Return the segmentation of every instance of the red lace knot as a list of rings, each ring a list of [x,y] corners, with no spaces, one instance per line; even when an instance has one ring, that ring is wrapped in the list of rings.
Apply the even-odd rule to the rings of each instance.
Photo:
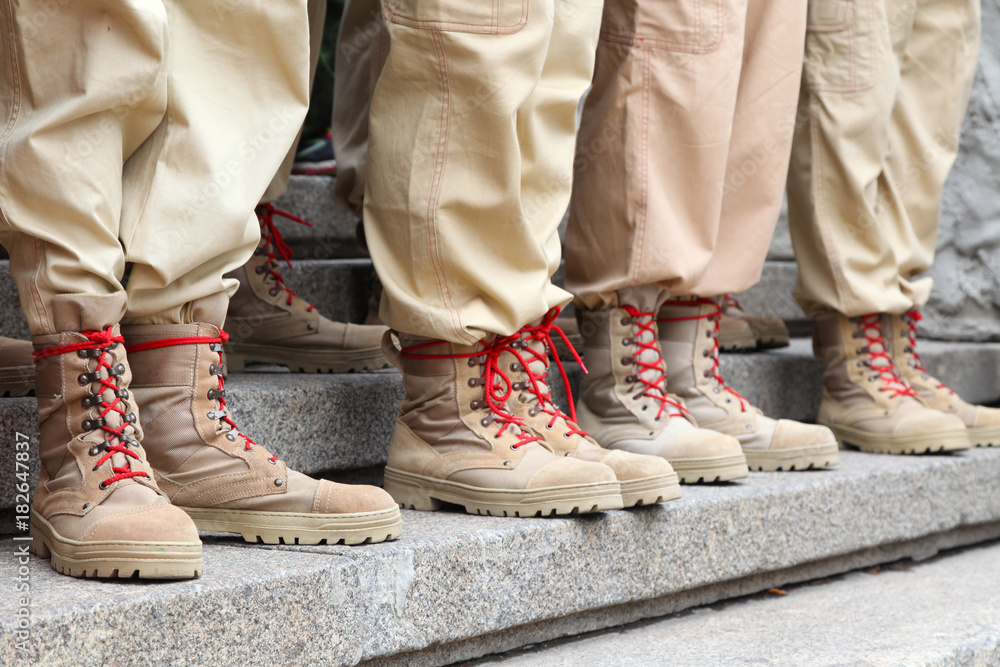
[[[527,380],[525,388],[536,397],[536,409],[551,416],[548,426],[551,428],[561,417],[569,423],[567,437],[575,434],[586,436],[590,434],[577,426],[575,407],[568,375],[555,347],[552,337],[553,332],[560,337],[583,372],[587,372],[585,365],[563,330],[555,323],[561,311],[559,307],[553,307],[546,314],[538,325],[527,325],[519,331],[520,344],[512,344],[508,350],[517,360]],[[565,413],[553,402],[547,380],[550,354],[554,360],[562,380],[569,408],[569,415]],[[536,373],[532,368],[532,363],[540,363],[543,369],[541,373]],[[541,342],[541,350],[531,347],[530,342]],[[516,389],[519,383],[515,383]]]
[[[484,398],[482,407],[487,409],[489,413],[481,422],[484,427],[494,423],[500,424],[496,437],[500,437],[511,425],[520,428],[519,441],[512,446],[516,449],[531,442],[542,440],[540,436],[531,435],[529,431],[523,427],[523,420],[510,413],[506,408],[506,403],[513,393],[513,383],[501,368],[500,359],[503,353],[519,340],[520,334],[509,336],[498,336],[491,341],[479,341],[483,348],[476,352],[461,354],[420,354],[419,351],[440,345],[448,345],[447,341],[435,340],[402,348],[401,355],[406,358],[423,359],[469,359],[471,367],[477,363],[482,367],[480,378],[469,380],[470,386],[483,386]]]
[[[265,242],[266,254],[268,262],[260,268],[275,279],[275,290],[283,290],[288,294],[287,305],[292,305],[296,293],[284,284],[283,276],[278,269],[278,256],[291,268],[292,250],[284,240],[274,221],[275,215],[312,227],[311,223],[279,209],[268,203],[259,205],[255,211],[261,226],[261,235]],[[313,311],[314,305],[310,304],[306,311]]]
[[[624,340],[636,347],[632,353],[632,363],[636,369],[634,373],[626,378],[626,382],[639,382],[639,392],[635,397],[647,397],[659,402],[660,406],[655,419],[660,420],[665,413],[668,417],[679,416],[683,417],[688,411],[681,401],[676,401],[668,394],[665,367],[659,346],[656,313],[641,311],[631,305],[619,305],[620,309],[628,313],[628,318],[621,322],[633,327],[631,337]],[[653,356],[651,361],[643,360],[643,354],[648,352]]]
[[[124,344],[124,339],[119,335],[113,335],[113,326],[109,326],[102,330],[96,331],[86,331],[80,332],[88,341],[53,347],[33,352],[34,363],[46,358],[62,354],[77,352],[81,350],[110,348],[117,344]]]
[[[723,303],[725,307],[737,309],[743,310],[738,300],[734,297],[729,294],[723,294],[721,298]]]
[[[688,300],[669,301],[670,306],[691,306],[700,308],[702,306],[711,306],[711,311],[690,316],[669,318],[659,318],[658,322],[674,322],[707,319],[715,323],[710,333],[713,340],[709,355],[712,365],[705,375],[717,383],[716,392],[723,391],[732,395],[738,400],[742,412],[747,412],[750,407],[749,401],[739,393],[730,387],[721,375],[719,336],[722,307],[716,300],[709,298],[695,297]],[[727,294],[725,298],[731,299]]]
[[[889,348],[882,327],[882,318],[881,313],[869,313],[852,319],[859,324],[858,334],[865,342],[864,346],[858,352],[865,351],[868,356],[867,366],[877,373],[870,378],[881,380],[884,384],[878,391],[892,391],[892,397],[907,395],[917,397],[916,392],[900,377],[895,361],[889,352]],[[882,349],[872,349],[876,346]]]

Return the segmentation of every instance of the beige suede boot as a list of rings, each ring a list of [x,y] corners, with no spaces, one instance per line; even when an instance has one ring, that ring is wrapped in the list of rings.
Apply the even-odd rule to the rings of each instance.
[[[605,465],[555,454],[543,439],[510,413],[508,402],[513,392],[512,383],[501,363],[506,347],[518,337],[499,337],[490,342],[467,346],[389,331],[383,341],[386,357],[402,371],[405,396],[393,433],[385,475],[385,486],[400,505],[419,510],[439,510],[444,502],[463,505],[468,513],[527,517],[618,509],[623,506],[619,484],[613,471]],[[398,336],[401,350],[394,345],[392,335]]]
[[[784,471],[834,466],[838,461],[838,445],[833,433],[827,427],[804,424],[790,420],[775,420],[767,417],[727,384],[722,377],[719,362],[718,330],[721,311],[720,305],[713,299],[691,297],[667,302],[659,311],[659,337],[668,370],[668,389],[680,396],[701,426],[734,436],[741,444],[751,470]]]
[[[197,323],[181,325],[137,325],[122,327],[134,371],[133,390],[143,413],[148,455],[159,485],[173,503],[191,515],[199,529],[241,534],[246,541],[273,544],[358,544],[395,539],[401,533],[400,512],[388,494],[376,487],[337,484],[326,480],[317,480],[290,469],[267,449],[239,431],[230,415],[223,380],[222,351],[226,336],[214,325]]]
[[[666,294],[657,289],[638,288],[619,292],[619,306],[603,310],[577,312],[584,341],[584,361],[589,372],[581,381],[581,396],[576,408],[577,423],[604,447],[663,457],[669,461],[681,481],[686,483],[722,481],[746,477],[748,473],[746,460],[738,441],[727,435],[699,428],[682,401],[667,392],[666,370],[657,339],[656,310]]]
[[[268,203],[256,209],[262,228],[262,240],[247,264],[226,276],[240,281],[240,287],[230,301],[225,325],[231,337],[226,345],[227,365],[231,372],[243,372],[246,361],[282,365],[294,372],[333,373],[373,370],[388,367],[381,351],[381,338],[386,327],[334,322],[320,315],[315,308],[286,286],[279,270],[279,257],[290,265],[291,253],[274,224],[273,217],[279,215],[307,224],[295,217],[276,210]]]
[[[954,391],[929,374],[922,364],[917,348],[917,323],[921,318],[920,312],[914,309],[903,315],[884,314],[883,322],[889,344],[889,352],[897,362],[898,373],[917,393],[928,406],[938,411],[958,416],[965,424],[971,445],[976,447],[991,446],[1000,446],[1000,409],[970,404],[961,399]]]
[[[513,383],[514,399],[509,402],[512,414],[522,419],[527,426],[544,438],[547,445],[557,454],[605,464],[613,470],[621,487],[621,494],[625,507],[653,504],[679,498],[681,493],[677,475],[668,461],[660,457],[602,448],[575,421],[575,411],[567,376],[556,353],[553,332],[561,340],[565,349],[575,356],[575,351],[568,337],[555,322],[560,309],[554,308],[546,317],[521,329],[518,340],[512,341],[501,358],[501,367],[510,370]],[[554,402],[547,381],[550,359],[554,359],[564,382],[570,414],[566,414]],[[576,361],[583,364],[577,355]]]
[[[0,337],[0,396],[26,396],[34,390],[34,375],[35,371],[32,356],[33,351],[32,342],[4,337]]]
[[[964,422],[955,414],[946,414],[930,408],[920,399],[916,391],[901,378],[883,331],[883,317],[878,313],[849,318],[834,312],[817,318],[814,334],[814,352],[823,364],[823,395],[818,421],[830,427],[840,442],[869,452],[895,454],[916,454],[964,449],[970,445]]]
[[[754,339],[754,347],[761,349],[768,349],[786,347],[790,344],[790,335],[787,327],[782,319],[775,317],[770,317],[749,313],[743,310],[738,300],[728,294],[722,296],[722,316],[720,320],[720,347],[724,350],[728,349],[724,341],[728,330],[734,329],[738,323],[744,323]]]
[[[131,371],[117,326],[100,331],[68,332],[33,337],[37,363],[37,396],[39,412],[41,471],[30,514],[31,551],[50,560],[54,570],[77,577],[178,579],[196,577],[203,571],[201,542],[193,522],[158,490],[142,446],[136,404],[129,390]]]

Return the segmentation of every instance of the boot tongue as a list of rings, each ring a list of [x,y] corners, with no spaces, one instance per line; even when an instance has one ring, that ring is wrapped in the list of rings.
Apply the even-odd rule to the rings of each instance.
[[[526,362],[525,370],[521,372],[519,381],[521,385],[520,400],[524,403],[531,405],[548,402],[551,391],[547,383],[547,376],[548,366],[547,359],[548,351],[544,342],[526,334],[521,338],[525,346],[521,351],[520,357]]]
[[[633,354],[637,362],[636,367],[636,376],[652,384],[652,387],[641,382],[635,382],[636,395],[652,390],[664,395],[665,374],[663,361],[655,326],[644,327],[639,324],[647,325],[655,317],[655,313],[633,318],[632,329],[632,337],[634,348],[637,353]]]

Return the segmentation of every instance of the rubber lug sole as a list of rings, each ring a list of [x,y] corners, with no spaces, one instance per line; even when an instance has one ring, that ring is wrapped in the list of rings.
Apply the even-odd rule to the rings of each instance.
[[[42,558],[49,558],[53,569],[60,573],[75,577],[98,578],[186,579],[199,577],[203,573],[202,543],[153,542],[139,541],[77,541],[62,537],[55,530],[52,525],[32,510],[30,522],[30,534],[32,538],[29,551]]]
[[[0,396],[7,397],[17,397],[26,396],[34,393],[35,386],[34,379],[35,376],[33,367],[13,367],[0,369]]]
[[[775,450],[766,450],[744,449],[749,469],[753,471],[774,472],[799,471],[813,469],[835,467],[839,462],[839,446],[836,441],[818,446]]]
[[[927,433],[911,434],[904,436],[885,434],[876,434],[846,427],[823,423],[833,431],[841,448],[856,448],[863,452],[899,455],[940,453],[969,449],[969,435],[965,432]]]
[[[386,467],[384,487],[401,507],[425,511],[440,510],[445,503],[463,505],[467,513],[492,516],[523,517],[580,514],[618,509],[624,507],[618,482],[610,482],[570,485],[529,490],[492,489],[465,485],[406,472]]]
[[[355,545],[379,543],[396,539],[402,534],[400,509],[394,507],[379,511],[345,514],[313,514],[225,509],[181,507],[192,519],[199,530],[241,534],[245,541],[252,543],[313,545],[322,544],[336,544]]]
[[[682,484],[709,483],[730,481],[747,477],[749,472],[745,456],[743,454],[705,459],[668,459]]]
[[[657,504],[666,502],[680,498],[682,493],[677,474],[673,474],[623,481],[619,480],[623,505],[626,508]]]

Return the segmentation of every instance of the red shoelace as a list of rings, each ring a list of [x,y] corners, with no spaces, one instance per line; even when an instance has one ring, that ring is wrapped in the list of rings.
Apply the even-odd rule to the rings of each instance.
[[[480,406],[477,401],[473,405],[477,407],[487,407],[490,414],[480,422],[484,427],[496,422],[500,424],[496,437],[500,437],[512,424],[522,429],[517,443],[511,446],[516,449],[531,442],[543,440],[540,436],[531,435],[529,431],[523,428],[523,420],[509,413],[505,407],[506,401],[512,396],[513,388],[511,380],[500,368],[500,358],[503,352],[509,349],[510,344],[518,340],[519,335],[503,337],[499,336],[490,342],[480,341],[484,348],[476,353],[439,355],[429,354],[417,354],[419,350],[445,344],[443,341],[432,341],[403,348],[400,353],[403,357],[419,359],[463,359],[476,360],[484,368],[479,379],[469,379],[470,386],[484,386],[484,405]]]
[[[907,325],[906,335],[908,340],[908,345],[904,348],[904,352],[911,354],[913,358],[913,368],[929,378],[930,374],[923,365],[919,354],[916,349],[917,323],[924,318],[918,310],[912,309],[901,317]],[[946,390],[953,395],[955,392],[943,383],[939,382],[936,388]]]
[[[155,349],[180,345],[198,345],[207,344],[213,352],[218,353],[219,363],[211,365],[210,372],[218,377],[218,384],[217,389],[210,390],[208,398],[217,402],[218,410],[208,414],[209,418],[213,420],[219,420],[230,427],[226,437],[232,441],[236,440],[239,436],[243,437],[246,451],[252,451],[253,446],[257,444],[254,440],[240,430],[236,423],[230,418],[227,409],[223,372],[223,344],[229,339],[229,335],[224,331],[220,330],[220,337],[200,336],[169,338],[144,343],[132,344],[126,347],[127,351],[132,354]],[[278,461],[278,456],[272,456],[268,459],[274,464]]]
[[[588,436],[589,434],[577,426],[575,408],[568,376],[555,348],[552,338],[553,331],[560,337],[584,373],[588,372],[582,360],[561,328],[554,323],[560,312],[558,306],[550,309],[539,325],[524,327],[518,332],[520,343],[509,347],[508,351],[516,358],[527,379],[525,383],[513,383],[513,389],[528,389],[536,398],[536,409],[550,416],[548,427],[552,428],[559,418],[567,420],[568,428],[566,436],[577,435]],[[569,409],[569,416],[553,403],[547,380],[550,354],[554,360],[563,382]],[[537,362],[543,363],[544,371],[535,374],[530,365]],[[527,345],[526,341],[540,342],[542,346],[541,352]],[[522,352],[526,353],[530,358],[526,359]]]
[[[667,390],[667,383],[662,356],[658,341],[656,313],[640,311],[632,306],[624,305],[619,307],[630,315],[627,324],[637,327],[630,340],[638,347],[631,355],[636,369],[631,377],[645,387],[640,395],[659,401],[660,406],[655,420],[660,420],[666,411],[668,417],[682,417],[689,412],[683,404],[672,399]],[[645,361],[641,358],[646,351],[655,354],[655,361]],[[643,335],[647,335],[652,339],[644,342],[640,339]],[[668,405],[676,410],[668,412]]]
[[[261,273],[266,272],[275,279],[275,286],[272,290],[272,296],[276,295],[278,290],[284,290],[288,295],[287,305],[292,305],[296,293],[284,283],[282,275],[278,269],[279,257],[291,268],[292,251],[283,238],[274,221],[275,215],[312,227],[311,223],[274,207],[272,204],[261,204],[256,209],[256,213],[261,226],[261,234],[266,243],[264,254],[268,257],[268,262],[255,270]],[[307,307],[307,312],[313,310],[315,306],[311,304]]]
[[[742,412],[746,412],[750,406],[746,398],[729,386],[721,375],[719,352],[719,334],[722,306],[714,300],[706,298],[699,298],[691,301],[671,301],[669,306],[687,306],[700,307],[704,305],[711,305],[714,311],[691,316],[667,318],[658,318],[658,322],[670,322],[689,321],[703,319],[708,319],[714,323],[711,335],[713,340],[711,349],[708,353],[713,365],[705,374],[716,382],[719,389],[732,395],[739,401]]]
[[[138,447],[138,441],[125,433],[125,429],[136,420],[134,413],[127,412],[125,400],[129,397],[128,391],[119,387],[115,378],[123,374],[126,370],[123,364],[112,365],[110,359],[112,349],[125,342],[121,336],[115,336],[110,326],[100,331],[81,331],[88,341],[49,348],[34,352],[35,364],[46,358],[62,354],[75,353],[82,357],[95,359],[96,368],[79,376],[78,381],[81,385],[101,384],[97,393],[84,398],[84,408],[96,407],[101,411],[96,419],[84,420],[84,429],[90,431],[99,429],[105,433],[104,453],[94,466],[94,471],[118,453],[126,457],[124,466],[112,466],[113,475],[101,482],[100,489],[104,489],[114,482],[135,477],[150,477],[145,471],[133,471],[128,458],[141,459],[129,446]],[[107,424],[107,417],[113,413],[119,415],[121,423],[117,428]],[[116,398],[110,403],[104,400],[103,396],[106,391],[112,392]],[[106,371],[108,377],[102,377],[102,371]]]
[[[866,344],[859,351],[867,352],[868,360],[865,364],[877,373],[876,377],[884,382],[884,386],[880,387],[879,391],[893,391],[892,397],[905,396],[917,396],[916,392],[901,377],[898,373],[895,361],[891,355],[882,329],[880,313],[871,313],[858,317],[850,318],[859,324],[859,336],[865,340]],[[885,362],[883,366],[875,366],[875,362],[881,359]],[[881,346],[882,350],[872,350],[873,345]]]

